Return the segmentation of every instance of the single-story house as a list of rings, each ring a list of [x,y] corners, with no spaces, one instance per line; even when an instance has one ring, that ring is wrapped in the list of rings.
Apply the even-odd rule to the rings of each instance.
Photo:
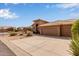
[[[13,31],[13,29],[16,29],[16,27],[8,26],[0,26],[0,32],[4,32]]]
[[[75,20],[69,19],[71,20],[62,20],[51,22],[44,24],[38,26],[38,30],[41,35],[46,35],[59,36],[71,36],[71,29],[72,25]]]

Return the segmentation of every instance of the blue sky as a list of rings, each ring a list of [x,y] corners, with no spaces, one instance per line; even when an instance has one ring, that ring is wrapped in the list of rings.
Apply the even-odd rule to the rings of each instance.
[[[51,22],[57,20],[73,19],[79,18],[79,4],[74,3],[72,4],[73,3],[69,4],[65,3],[66,4],[62,3],[64,4],[54,3],[23,3],[25,4],[21,3],[23,4],[19,3],[10,3],[12,4],[8,3],[0,3],[0,26],[27,26],[31,25],[33,20],[41,18],[40,19],[48,20],[47,21]]]

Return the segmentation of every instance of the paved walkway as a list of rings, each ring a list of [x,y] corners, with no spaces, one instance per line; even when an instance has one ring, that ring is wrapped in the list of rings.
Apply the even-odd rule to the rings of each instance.
[[[13,51],[18,55],[27,55],[40,56],[70,56],[70,55],[69,51],[68,53],[69,49],[70,39],[69,41],[70,38],[61,37],[63,38],[59,37],[50,37],[40,36],[36,36],[35,34],[35,36],[23,38],[24,39],[16,39],[12,40],[14,39],[8,41],[6,39],[5,43],[7,41],[9,47],[9,48],[14,49],[11,51]],[[15,52],[17,51],[20,53]]]
[[[15,56],[15,55],[5,44],[0,41],[0,56]]]

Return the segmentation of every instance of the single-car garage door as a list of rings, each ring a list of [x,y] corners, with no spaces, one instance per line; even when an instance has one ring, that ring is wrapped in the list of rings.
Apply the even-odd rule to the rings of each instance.
[[[71,25],[61,25],[60,28],[60,35],[63,36],[71,36]]]

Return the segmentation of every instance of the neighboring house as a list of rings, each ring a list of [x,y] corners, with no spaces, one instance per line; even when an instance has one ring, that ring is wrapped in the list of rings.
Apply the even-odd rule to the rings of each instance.
[[[38,20],[34,20],[32,26],[33,32],[35,33],[39,33],[39,31],[38,26],[44,24],[48,23],[49,22],[41,19],[36,19]]]
[[[0,32],[5,32],[7,30],[4,30],[4,27],[0,27]]]
[[[39,25],[38,28],[40,34],[42,35],[46,35],[59,36],[71,36],[71,29],[72,25],[75,20],[69,19],[71,20],[61,20],[48,23]]]
[[[17,28],[14,27],[8,26],[0,26],[0,32],[5,32],[12,31]]]

